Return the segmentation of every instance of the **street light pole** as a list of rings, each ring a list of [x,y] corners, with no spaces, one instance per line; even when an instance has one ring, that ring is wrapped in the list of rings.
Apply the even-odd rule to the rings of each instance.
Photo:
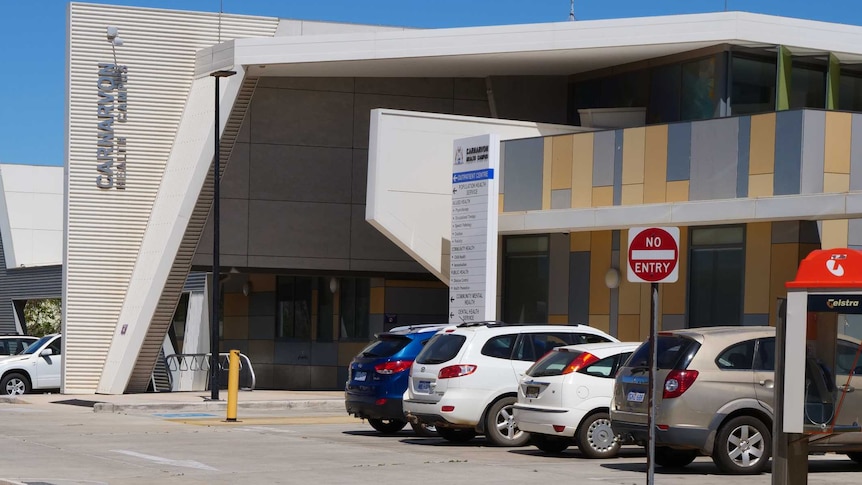
[[[221,284],[219,255],[220,251],[219,245],[220,241],[220,88],[219,84],[220,78],[235,75],[236,71],[220,70],[211,73],[215,81],[215,87],[214,104],[215,110],[213,174],[213,235],[212,278],[212,296],[210,348],[210,378],[211,400],[219,401],[219,325],[220,291]]]

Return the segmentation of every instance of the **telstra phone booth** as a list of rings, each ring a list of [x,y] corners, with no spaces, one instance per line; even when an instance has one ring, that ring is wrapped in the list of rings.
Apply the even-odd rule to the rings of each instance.
[[[843,248],[813,251],[801,262],[795,280],[787,283],[787,297],[784,360],[783,432],[809,435],[809,441],[827,438],[836,433],[862,431],[862,360],[859,355],[862,351],[862,251]]]

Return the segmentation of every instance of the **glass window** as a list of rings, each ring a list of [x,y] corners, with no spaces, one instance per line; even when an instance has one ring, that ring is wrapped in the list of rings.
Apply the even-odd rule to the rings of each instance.
[[[183,293],[180,298],[173,316],[171,325],[169,329],[169,337],[173,346],[175,353],[182,353],[185,327],[187,317],[189,301],[189,293]]]
[[[717,56],[712,56],[708,58],[682,64],[682,80],[680,113],[681,121],[704,119],[712,118],[717,116],[718,96],[716,89]]]
[[[565,334],[535,333],[522,334],[522,337],[518,343],[513,358],[514,360],[527,361],[535,361],[557,347],[568,345],[572,343]]]
[[[305,277],[279,276],[277,280],[277,337],[284,338],[310,339],[311,333],[311,310],[312,290],[311,278]]]
[[[738,54],[734,54],[731,61],[731,114],[740,115],[768,112],[775,110],[776,86],[776,58],[769,58],[749,57]]]
[[[332,341],[334,338],[333,316],[334,318],[334,293],[333,289],[337,289],[337,284],[331,284],[334,278],[324,277],[316,278],[317,298],[316,340],[321,342],[326,341]]]
[[[692,229],[689,263],[689,306],[688,321],[690,327],[725,325],[740,325],[742,317],[744,277],[744,241],[738,238],[741,232],[741,227]]]
[[[596,377],[609,378],[614,376],[613,372],[617,358],[617,356],[611,356],[600,360],[589,366],[579,371],[580,373]]]
[[[434,336],[417,356],[416,362],[420,364],[438,364],[446,362],[455,358],[466,340],[466,336],[451,334],[439,334]]]
[[[565,334],[560,334],[561,338],[565,339],[570,345],[579,344],[598,343],[609,342],[610,340],[600,335],[585,333],[567,333]]]
[[[749,340],[732,346],[724,350],[716,359],[716,364],[720,369],[727,370],[751,370],[753,366],[753,361],[755,344],[755,340]]]
[[[657,343],[657,367],[660,369],[669,369],[684,370],[688,365],[695,354],[700,347],[699,343],[692,339],[685,337],[674,335],[659,335]],[[645,367],[649,365],[649,347],[648,342],[645,342],[637,348],[626,364],[629,367]]]
[[[408,345],[411,341],[409,338],[403,336],[393,335],[382,335],[359,353],[363,357],[390,357],[401,350]]]
[[[370,278],[340,278],[339,291],[339,309],[340,339],[367,339],[369,335],[370,295]]]
[[[548,318],[549,253],[549,236],[516,236],[504,238],[504,269],[502,316],[504,321],[514,323],[546,323]]]
[[[838,375],[858,375],[862,374],[862,350],[862,345],[858,345],[852,342],[844,340],[839,340],[837,344],[836,367]]]
[[[862,111],[862,73],[855,71],[849,71],[843,68],[841,71],[839,83],[838,109],[846,111]]]
[[[57,338],[52,342],[51,342],[47,348],[51,349],[52,351],[52,355],[61,355],[62,349],[62,347],[61,342],[62,338]]]
[[[503,335],[494,337],[488,340],[482,348],[481,350],[481,354],[491,357],[506,359],[510,359],[515,342],[517,339],[517,334],[512,334],[510,335]]]
[[[680,63],[656,67],[650,71],[650,96],[647,115],[648,123],[667,123],[679,121],[680,117],[681,69]]]
[[[755,364],[755,370],[762,371],[775,371],[775,338],[765,338],[758,340]]]
[[[826,73],[825,66],[801,65],[793,65],[791,73],[791,84],[790,109],[809,108],[825,108],[826,88]]]

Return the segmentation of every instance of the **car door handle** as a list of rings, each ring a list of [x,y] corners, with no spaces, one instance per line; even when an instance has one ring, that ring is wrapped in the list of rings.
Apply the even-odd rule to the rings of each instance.
[[[854,392],[856,388],[850,385],[842,385],[837,388],[846,393]]]
[[[758,384],[766,388],[770,389],[774,387],[774,381],[770,379],[766,379],[764,380],[760,380]]]

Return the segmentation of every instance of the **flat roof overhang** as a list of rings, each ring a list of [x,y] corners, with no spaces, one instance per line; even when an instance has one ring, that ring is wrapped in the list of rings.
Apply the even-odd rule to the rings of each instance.
[[[237,39],[201,50],[197,56],[196,75],[203,76],[213,71],[239,65],[246,66],[248,76],[279,76],[328,77],[351,76],[400,77],[478,77],[512,75],[571,75],[721,45],[770,48],[781,44],[800,56],[816,56],[834,53],[842,63],[862,63],[862,27],[739,12],[603,20],[444,29],[412,30],[346,34]]]

